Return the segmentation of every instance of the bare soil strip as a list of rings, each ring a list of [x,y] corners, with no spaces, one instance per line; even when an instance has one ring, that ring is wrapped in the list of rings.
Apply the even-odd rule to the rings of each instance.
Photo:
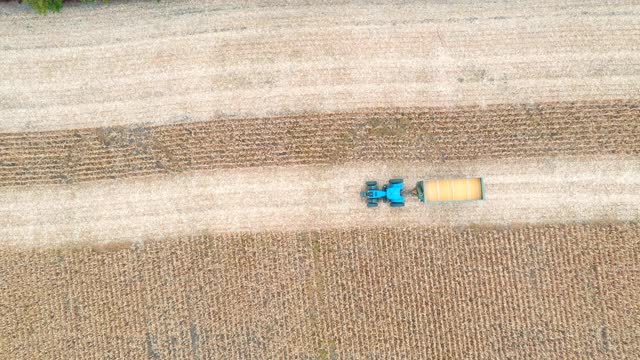
[[[149,242],[141,245],[123,243],[102,247],[52,248],[25,250],[0,247],[0,357],[33,359],[57,357],[70,358],[246,358],[250,357],[363,358],[418,357],[439,358],[640,358],[640,227],[636,224],[528,226],[503,230],[435,228],[385,228],[207,235]]]
[[[141,124],[162,124],[227,117],[271,116],[312,112],[342,112],[375,107],[400,107],[510,103],[604,100],[638,98],[640,88],[640,4],[616,4],[599,1],[549,1],[497,3],[443,3],[379,1],[374,4],[332,1],[314,5],[306,1],[219,2],[203,0],[195,2],[121,3],[106,7],[68,7],[62,13],[45,16],[20,12],[18,8],[4,3],[0,8],[0,133]]]
[[[360,161],[393,160],[435,162],[459,160],[513,159],[545,156],[640,155],[640,107],[638,101],[593,101],[577,103],[546,103],[526,105],[493,105],[485,107],[472,106],[452,108],[404,109],[382,109],[359,112],[267,118],[223,119],[166,126],[132,126],[44,132],[10,133],[0,134],[0,186],[15,186],[76,183],[97,180],[231,168],[300,165],[326,165]]]
[[[640,162],[635,158],[606,157],[594,159],[543,159],[433,163],[425,162],[407,162],[353,163],[337,166],[310,166],[234,169],[221,171],[114,181],[102,181],[70,186],[56,185],[39,188],[5,188],[0,193],[0,203],[5,204],[0,210],[0,242],[6,245],[29,246],[44,246],[72,242],[140,241],[196,233],[322,229],[361,226],[467,225],[476,224],[548,223],[591,221],[640,220]],[[394,209],[384,206],[369,210],[359,196],[366,180],[386,181],[390,178],[404,177],[409,187],[418,180],[456,177],[483,176],[486,183],[486,202],[424,204],[412,199],[405,208]]]

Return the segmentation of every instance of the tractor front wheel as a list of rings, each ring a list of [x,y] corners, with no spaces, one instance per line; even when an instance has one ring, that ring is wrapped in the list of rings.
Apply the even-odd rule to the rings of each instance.
[[[375,181],[367,181],[366,184],[368,187],[373,187],[377,186],[377,182]]]
[[[379,206],[378,205],[378,203],[370,202],[368,202],[367,205],[367,207],[371,208]]]

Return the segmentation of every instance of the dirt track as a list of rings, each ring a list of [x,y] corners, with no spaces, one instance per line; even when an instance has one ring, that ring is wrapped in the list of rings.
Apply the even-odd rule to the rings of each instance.
[[[17,189],[0,193],[0,202],[9,205],[0,210],[0,238],[4,245],[37,246],[74,242],[138,241],[199,233],[214,232],[300,230],[382,225],[386,226],[495,224],[635,220],[640,220],[640,164],[637,159],[616,157],[585,160],[519,160],[495,162],[449,162],[445,164],[411,163],[351,164],[331,166],[242,169],[111,182],[97,182],[72,186],[51,186],[40,189]],[[393,177],[404,177],[410,185],[420,178],[445,178],[457,176],[483,176],[486,180],[487,201],[481,202],[427,205],[412,201],[403,209],[393,209],[383,206],[376,210],[367,209],[358,196],[364,181],[370,179],[384,180]]]
[[[381,2],[376,4],[327,2],[322,5],[269,1],[259,3],[200,1],[192,2],[114,3],[107,7],[67,7],[62,13],[43,16],[20,12],[16,6],[0,5],[0,132],[88,128],[133,124],[161,124],[241,116],[262,116],[307,112],[352,111],[363,108],[542,102],[549,101],[630,99],[640,94],[640,43],[636,40],[640,32],[640,5],[607,5],[599,1],[554,1],[498,3],[438,4]]]

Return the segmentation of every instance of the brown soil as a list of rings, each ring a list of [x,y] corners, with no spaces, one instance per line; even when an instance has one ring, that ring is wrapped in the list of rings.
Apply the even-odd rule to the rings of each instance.
[[[0,186],[77,183],[94,180],[237,167],[337,164],[356,161],[413,160],[428,163],[458,160],[505,159],[548,156],[640,155],[640,108],[636,101],[611,102],[549,103],[530,105],[494,105],[483,108],[477,107],[439,108],[408,110],[373,110],[365,112],[250,119],[223,119],[166,126],[97,128],[62,131],[0,134]]]
[[[360,358],[371,357],[488,358],[636,358],[640,356],[640,226],[636,224],[521,226],[512,229],[388,228],[299,232],[243,233],[228,235],[206,235],[96,248],[83,246],[25,250],[2,249],[0,255],[0,358],[170,358],[261,357]]]

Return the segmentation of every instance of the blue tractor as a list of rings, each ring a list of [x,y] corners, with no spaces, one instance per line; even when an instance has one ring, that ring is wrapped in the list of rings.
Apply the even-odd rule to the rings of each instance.
[[[403,179],[391,179],[387,185],[383,185],[382,189],[378,189],[377,182],[375,181],[366,181],[367,191],[365,192],[361,192],[361,197],[366,198],[367,200],[367,207],[377,207],[380,199],[384,202],[389,202],[391,207],[403,207],[405,204],[405,199],[402,194],[404,188]]]

